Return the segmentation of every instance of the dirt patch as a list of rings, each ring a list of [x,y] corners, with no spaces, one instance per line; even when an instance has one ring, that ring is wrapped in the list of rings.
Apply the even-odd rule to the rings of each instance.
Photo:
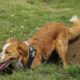
[[[71,40],[69,41],[68,50],[65,56],[66,56],[66,60],[68,64],[80,64],[80,36],[77,37],[73,40]],[[62,64],[64,62],[61,62],[61,60],[56,50],[54,50],[51,55],[48,61],[49,63],[58,64]]]
[[[68,64],[80,64],[80,37],[78,37],[73,40],[69,41],[69,45],[67,54],[66,55],[66,60]]]

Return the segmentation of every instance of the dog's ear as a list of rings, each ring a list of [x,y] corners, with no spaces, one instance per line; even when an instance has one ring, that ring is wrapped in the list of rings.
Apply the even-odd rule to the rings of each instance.
[[[16,42],[17,40],[13,38],[9,38],[8,40],[7,38],[7,43]]]
[[[25,41],[18,41],[18,51],[22,58],[21,62],[25,64],[26,64],[27,61],[29,56],[29,47],[23,42]]]
[[[26,55],[28,52],[28,46],[22,41],[18,41],[18,49],[21,55]]]

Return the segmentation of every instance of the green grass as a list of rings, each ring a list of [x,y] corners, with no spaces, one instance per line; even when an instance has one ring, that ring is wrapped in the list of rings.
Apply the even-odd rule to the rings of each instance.
[[[50,64],[46,64],[42,65],[37,68],[28,70],[26,69],[25,71],[21,70],[14,71],[12,75],[2,76],[0,76],[0,80],[80,80],[80,66],[76,65],[77,66],[71,66],[66,69],[64,69],[60,66],[58,66]]]
[[[24,40],[26,40],[34,34],[38,29],[39,28],[44,24],[48,22],[62,22],[66,24],[69,24],[69,19],[74,15],[78,15],[80,18],[80,0],[0,0],[0,50],[8,38],[13,37],[17,39]],[[15,72],[11,75],[5,76],[0,76],[0,80],[80,80],[80,66],[76,65],[75,66],[71,66],[67,69],[63,69],[61,66],[57,66],[53,64],[47,64],[43,65],[39,66],[41,67],[36,68],[33,70],[28,70],[22,71],[24,70],[13,71]]]

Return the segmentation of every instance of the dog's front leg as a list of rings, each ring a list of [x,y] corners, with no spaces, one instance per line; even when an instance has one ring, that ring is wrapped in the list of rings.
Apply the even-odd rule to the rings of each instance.
[[[35,57],[31,66],[31,68],[34,68],[40,65],[41,63],[42,65],[41,58],[41,54],[39,50],[37,49]]]

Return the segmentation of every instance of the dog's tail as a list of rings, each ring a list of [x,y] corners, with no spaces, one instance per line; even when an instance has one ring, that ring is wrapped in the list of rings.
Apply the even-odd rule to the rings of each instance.
[[[79,20],[77,16],[73,16],[70,20],[70,22],[77,22]]]
[[[70,22],[74,23],[73,24],[72,27],[69,28],[70,39],[74,39],[74,38],[79,36],[80,34],[80,20],[77,16],[73,16],[70,20]]]

